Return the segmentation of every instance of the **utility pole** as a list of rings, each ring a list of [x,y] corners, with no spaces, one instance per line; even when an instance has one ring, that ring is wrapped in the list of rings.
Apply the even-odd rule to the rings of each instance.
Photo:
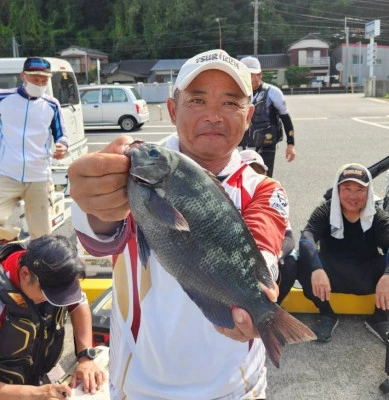
[[[222,41],[221,24],[221,18],[215,18],[215,20],[218,24],[219,34],[219,49],[222,49]]]
[[[258,16],[259,0],[254,0],[254,43],[254,48],[253,53],[256,58],[258,55]]]
[[[15,36],[12,36],[12,53],[14,58],[19,57],[18,44],[16,41],[16,40]]]
[[[345,64],[344,73],[346,80],[345,86],[346,88],[346,94],[348,91],[348,82],[349,78],[348,67],[348,60],[349,40],[349,29],[347,25],[347,17],[345,17],[345,23],[344,27],[345,33],[346,42],[345,53],[345,61],[344,66]]]

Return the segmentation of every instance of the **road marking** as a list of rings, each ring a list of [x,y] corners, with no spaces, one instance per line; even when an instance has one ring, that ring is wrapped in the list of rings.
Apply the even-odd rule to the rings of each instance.
[[[111,126],[105,125],[107,126],[84,126],[84,130],[89,131],[87,132],[95,130],[100,131],[106,129],[112,130],[116,130],[119,132],[123,132],[120,127],[115,126]],[[150,128],[166,128],[164,129],[170,128],[174,128],[175,126],[171,124],[163,125],[156,125],[148,124],[144,126],[143,125],[142,130],[144,130]]]
[[[293,120],[304,120],[302,121],[307,120],[328,120],[328,117],[316,117],[308,118],[310,117],[306,118],[294,118],[293,116]]]
[[[389,117],[389,115],[385,115],[387,116],[369,116],[355,117],[353,118],[368,119],[384,119]]]
[[[157,142],[156,143],[156,144],[161,145],[165,145],[168,140],[172,137],[176,136],[176,132],[174,133],[173,133],[165,138]]]
[[[361,119],[357,117],[352,118],[352,119],[358,122],[374,126],[386,129],[389,129],[389,126],[384,125],[382,124],[366,121]],[[364,118],[366,118],[365,116]],[[383,118],[382,116],[381,118]]]
[[[163,139],[159,140],[156,142],[154,143],[161,144],[165,143],[170,137],[177,135],[177,131],[173,131],[175,132],[144,132],[144,135],[148,135],[165,136]],[[88,146],[103,146],[112,141],[113,140],[108,140],[105,142],[94,142],[88,141]],[[132,136],[137,137],[139,136],[134,133]]]

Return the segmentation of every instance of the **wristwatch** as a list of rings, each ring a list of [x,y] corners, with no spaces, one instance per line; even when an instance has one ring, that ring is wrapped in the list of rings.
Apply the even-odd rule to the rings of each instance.
[[[96,358],[97,354],[97,353],[95,349],[96,348],[91,347],[87,348],[77,354],[77,358],[78,360],[83,357],[86,357],[93,360],[94,359]]]

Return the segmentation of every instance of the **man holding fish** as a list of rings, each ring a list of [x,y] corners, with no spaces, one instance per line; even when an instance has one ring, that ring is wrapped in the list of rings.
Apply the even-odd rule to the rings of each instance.
[[[288,221],[288,202],[286,194],[278,182],[257,173],[242,160],[236,148],[249,124],[253,111],[250,73],[245,65],[221,50],[211,50],[189,59],[181,68],[174,86],[174,97],[166,100],[171,119],[177,128],[178,136],[169,141],[166,147],[136,142],[127,137],[120,137],[100,152],[86,155],[73,163],[69,170],[72,195],[76,203],[73,208],[73,220],[80,239],[87,250],[96,255],[115,254],[113,302],[111,317],[111,348],[110,359],[111,399],[129,398],[138,400],[161,399],[266,399],[265,352],[278,367],[281,350],[285,344],[315,339],[313,333],[275,304],[279,292],[275,283],[278,274],[277,263]]]

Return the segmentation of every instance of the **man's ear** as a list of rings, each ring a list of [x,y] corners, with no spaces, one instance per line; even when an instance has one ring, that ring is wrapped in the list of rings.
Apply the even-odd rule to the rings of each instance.
[[[251,121],[255,108],[256,107],[252,104],[250,104],[248,114],[247,112],[246,127],[246,131],[249,128]]]
[[[176,103],[174,99],[170,97],[167,100],[167,106],[171,121],[175,126],[176,123]]]
[[[30,280],[31,274],[31,273],[28,267],[26,266],[21,266],[19,270],[19,274],[20,280]]]

